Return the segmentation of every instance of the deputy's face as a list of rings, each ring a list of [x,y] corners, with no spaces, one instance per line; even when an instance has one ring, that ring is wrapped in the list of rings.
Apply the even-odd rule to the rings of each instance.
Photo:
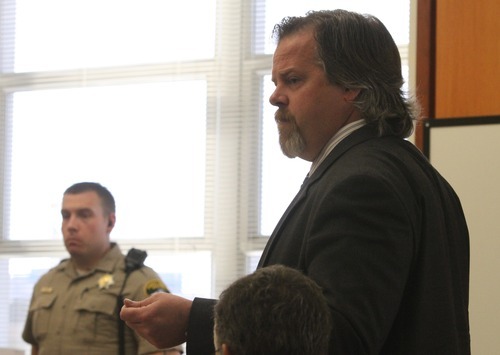
[[[105,213],[99,197],[96,192],[91,191],[75,194],[65,194],[63,197],[61,213],[62,217],[62,226],[61,228],[66,248],[72,256],[88,257],[92,258],[97,256],[101,256],[109,247],[109,235],[114,225],[114,213],[109,214]]]

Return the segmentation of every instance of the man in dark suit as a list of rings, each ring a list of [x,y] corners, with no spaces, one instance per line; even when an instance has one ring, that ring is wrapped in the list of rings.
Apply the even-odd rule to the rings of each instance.
[[[273,30],[278,43],[273,60],[272,80],[277,85],[269,101],[278,108],[275,116],[280,135],[280,145],[285,155],[313,162],[308,177],[276,227],[261,257],[259,268],[275,264],[283,264],[300,270],[317,282],[323,289],[330,308],[332,326],[330,354],[470,354],[470,342],[468,312],[469,272],[469,235],[460,201],[450,186],[411,143],[405,140],[411,133],[417,114],[416,103],[402,93],[401,63],[397,47],[384,25],[375,17],[338,10],[313,12],[304,17],[286,18]],[[171,346],[187,340],[187,351],[191,355],[211,353],[212,308],[215,300],[196,299],[192,302],[170,295],[158,295],[141,302],[128,302],[122,312],[122,319],[157,346]],[[173,313],[180,318],[172,322]]]

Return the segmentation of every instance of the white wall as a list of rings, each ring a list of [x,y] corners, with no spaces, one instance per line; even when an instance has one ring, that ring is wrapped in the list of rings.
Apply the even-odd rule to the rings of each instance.
[[[472,354],[494,354],[500,352],[500,202],[500,124],[447,127],[431,127],[430,144],[430,161],[452,185],[461,199],[469,227],[471,248],[470,297],[469,310],[470,318]]]

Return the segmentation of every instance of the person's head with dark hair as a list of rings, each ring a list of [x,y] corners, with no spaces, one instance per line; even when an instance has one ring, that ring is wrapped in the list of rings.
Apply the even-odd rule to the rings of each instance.
[[[215,347],[218,354],[231,355],[249,355],[262,354],[285,355],[327,354],[331,323],[328,305],[320,287],[312,280],[297,270],[279,265],[275,265],[259,269],[253,273],[237,280],[223,291],[215,307],[214,314],[215,325],[214,330]]]
[[[79,182],[81,183],[76,183],[69,187],[65,190],[64,195],[69,194],[79,194],[85,192],[93,191],[98,195],[101,200],[102,205],[106,213],[115,213],[116,211],[115,201],[113,196],[107,188],[98,183],[94,182]]]
[[[115,207],[115,202],[113,197],[107,188],[98,183],[90,182],[81,182],[73,185],[66,189],[63,196],[61,213],[62,217],[62,226],[61,228],[66,248],[76,264],[81,269],[91,269],[107,252],[111,248],[110,238],[110,234],[116,222]]]
[[[380,135],[393,135],[405,138],[412,133],[414,120],[418,118],[419,111],[417,102],[402,91],[403,81],[400,56],[397,46],[385,26],[376,17],[343,10],[310,11],[304,17],[287,17],[274,27],[273,36],[278,44],[273,63],[273,80],[277,86],[276,91],[271,95],[270,102],[280,108],[277,112],[277,122],[294,122],[294,115],[296,120],[298,135],[288,142],[291,148],[284,147],[285,154],[292,157],[299,156],[307,160],[313,160],[329,138],[346,124],[361,119],[377,125]],[[294,82],[292,89],[297,93],[298,84],[307,83],[316,94],[307,98],[317,109],[306,113],[311,117],[303,118],[299,114],[307,109],[303,102],[294,102],[295,96],[279,86],[282,74]],[[324,83],[310,81],[311,70],[304,65],[313,65],[325,75],[326,82],[340,91],[332,94],[324,92]],[[313,129],[322,129],[324,133],[315,134]],[[314,128],[310,120],[315,120],[318,128]],[[282,149],[287,138],[281,137]],[[308,119],[307,124],[302,123],[300,119]],[[322,91],[326,96],[317,97]],[[305,99],[303,90],[301,96]]]

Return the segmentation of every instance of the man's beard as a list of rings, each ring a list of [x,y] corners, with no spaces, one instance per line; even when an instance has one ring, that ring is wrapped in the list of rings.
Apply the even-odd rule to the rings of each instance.
[[[294,158],[300,155],[304,151],[305,147],[305,141],[301,135],[294,116],[288,113],[278,110],[277,110],[275,114],[275,120],[278,125],[279,137],[279,141],[282,151],[284,155],[290,158]],[[280,121],[285,121],[291,124],[291,130],[288,132],[283,129],[280,129]]]

